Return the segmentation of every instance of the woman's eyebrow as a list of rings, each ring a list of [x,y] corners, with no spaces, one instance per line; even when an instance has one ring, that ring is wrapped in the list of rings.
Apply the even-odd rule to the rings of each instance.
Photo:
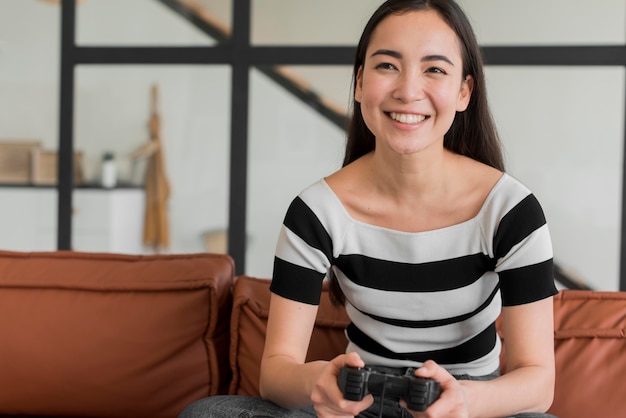
[[[400,59],[402,58],[402,54],[400,52],[392,50],[386,49],[379,49],[371,54],[370,57],[373,57],[379,55],[386,55],[390,56],[394,58]]]
[[[454,63],[447,57],[443,55],[429,55],[422,57],[421,62],[442,61],[446,62],[453,66],[454,66]]]
[[[396,59],[400,59],[404,56],[399,52],[394,50],[384,49],[380,49],[373,52],[369,57],[373,57],[379,55],[386,55]],[[421,58],[421,62],[443,61],[450,64],[450,65],[454,66],[454,64],[449,58],[444,55],[432,54],[434,55],[427,55]]]

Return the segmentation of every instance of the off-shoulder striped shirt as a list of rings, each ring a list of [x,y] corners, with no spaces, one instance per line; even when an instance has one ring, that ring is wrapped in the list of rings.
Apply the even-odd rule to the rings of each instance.
[[[278,295],[307,304],[318,304],[323,280],[327,279],[332,268],[346,297],[346,309],[351,321],[346,331],[349,342],[346,352],[357,351],[366,364],[400,367],[407,366],[417,367],[430,358],[456,374],[485,375],[498,369],[501,346],[494,325],[502,307],[525,304],[555,295],[551,238],[542,208],[532,193],[523,184],[505,173],[492,189],[476,216],[460,224],[425,232],[403,232],[360,222],[350,216],[332,190],[323,179],[308,187],[293,200],[285,217],[276,252],[271,290]]]

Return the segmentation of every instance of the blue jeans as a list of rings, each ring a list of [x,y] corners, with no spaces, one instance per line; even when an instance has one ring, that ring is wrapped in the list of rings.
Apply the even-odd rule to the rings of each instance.
[[[315,418],[316,414],[312,406],[300,409],[284,409],[269,401],[255,397],[222,395],[206,398],[196,401],[183,410],[178,418]],[[381,398],[375,395],[373,405],[355,418],[376,418],[380,417],[395,418],[411,418],[411,414],[394,399],[383,399],[381,416]],[[496,372],[489,375],[477,377],[465,375],[455,377],[460,380],[491,380],[500,374]],[[514,418],[557,418],[552,415],[541,413],[523,413],[514,416]],[[413,373],[410,369],[399,369],[381,368],[388,372]]]

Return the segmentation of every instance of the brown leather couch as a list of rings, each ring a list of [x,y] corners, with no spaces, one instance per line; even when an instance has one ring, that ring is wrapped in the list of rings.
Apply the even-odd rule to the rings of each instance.
[[[258,395],[259,367],[269,303],[269,280],[243,276],[234,278],[233,261],[226,255],[205,254],[137,256],[67,252],[23,253],[0,251],[0,416],[114,417],[174,418],[186,405],[199,398],[223,393]],[[626,417],[626,292],[563,291],[554,299],[557,379],[555,400],[550,412],[562,418]],[[308,354],[308,359],[327,359],[343,351],[346,343],[343,328],[349,323],[344,310],[331,305],[325,290]]]

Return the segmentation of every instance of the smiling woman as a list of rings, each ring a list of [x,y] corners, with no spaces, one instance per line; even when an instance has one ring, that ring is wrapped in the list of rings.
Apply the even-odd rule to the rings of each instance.
[[[381,23],[372,36],[363,65],[359,68],[356,79],[355,99],[359,102],[364,121],[377,139],[378,151],[383,152],[388,147],[403,154],[410,154],[426,148],[434,141],[442,141],[457,113],[467,110],[473,84],[473,77],[463,74],[463,61],[455,33],[433,10],[429,12],[390,16]],[[390,117],[399,124],[387,123]],[[412,140],[403,134],[410,132]]]
[[[456,53],[460,47],[461,61],[457,63],[463,72],[462,76],[465,80],[472,93],[470,99],[467,112],[456,113],[455,122],[445,136],[444,142],[445,147],[458,153],[467,155],[474,159],[502,170],[504,166],[497,132],[487,102],[486,85],[480,50],[470,25],[464,25],[462,20],[451,14],[448,20],[450,29],[454,29],[455,33],[463,34],[463,42],[456,48],[451,49]],[[355,93],[354,111],[357,117],[352,118],[350,123],[346,156],[344,165],[374,149],[374,138],[372,133],[359,115],[361,111],[361,105],[357,99],[359,94],[358,89]],[[364,31],[362,40],[357,51],[354,67],[354,73],[359,75],[366,61],[366,49],[374,27],[379,23],[380,19],[386,16],[380,9],[372,17]],[[427,62],[436,58],[430,53],[422,58]],[[440,57],[439,61],[450,61],[449,57]],[[353,139],[358,136],[363,136],[357,142]],[[468,74],[472,74],[471,79],[466,79]],[[458,39],[453,39],[452,43],[457,43]],[[439,68],[431,71],[440,72]],[[463,142],[456,139],[463,137]],[[394,55],[399,55],[395,50]],[[451,61],[448,65],[454,65]]]
[[[343,168],[303,189],[287,209],[276,250],[266,340],[262,359],[259,391],[263,398],[219,397],[197,401],[182,412],[181,418],[246,416],[261,417],[406,417],[424,416],[407,408],[406,400],[375,393],[360,400],[346,400],[337,382],[343,367],[374,367],[378,370],[439,381],[441,395],[427,410],[429,416],[507,416],[542,417],[552,402],[554,379],[552,297],[555,293],[550,233],[539,202],[524,185],[504,172],[499,141],[488,107],[480,50],[464,13],[453,0],[388,0],[370,17],[357,47],[353,76],[353,110]],[[304,362],[324,281],[329,280],[334,302],[344,304],[350,319],[347,352],[329,361]],[[507,346],[506,375],[498,376],[501,346],[494,322],[502,315]]]

